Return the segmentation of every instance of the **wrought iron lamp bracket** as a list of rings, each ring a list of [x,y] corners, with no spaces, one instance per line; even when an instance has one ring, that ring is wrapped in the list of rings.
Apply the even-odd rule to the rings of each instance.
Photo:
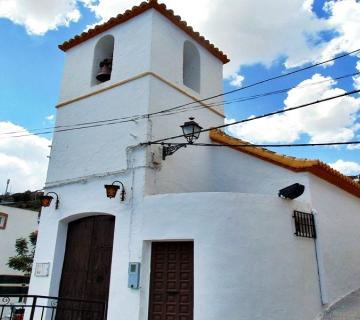
[[[186,148],[187,146],[187,144],[185,143],[183,144],[178,144],[174,145],[168,144],[167,146],[163,145],[162,155],[162,159],[165,160],[167,156],[169,156],[173,154],[178,150],[183,147]]]
[[[125,193],[126,195],[124,184],[120,181],[115,181],[113,184],[116,182],[120,184],[122,188],[121,193],[120,201],[122,201],[122,203],[125,199]]]
[[[48,192],[47,195],[50,194],[54,194],[56,196],[55,209],[58,209],[59,207],[59,203],[60,203],[58,195],[56,192]]]

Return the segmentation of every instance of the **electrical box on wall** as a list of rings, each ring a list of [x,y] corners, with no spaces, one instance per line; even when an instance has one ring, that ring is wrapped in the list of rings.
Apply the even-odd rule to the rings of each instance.
[[[128,287],[132,289],[137,289],[139,288],[140,270],[140,263],[135,262],[131,262],[129,263],[128,278]]]

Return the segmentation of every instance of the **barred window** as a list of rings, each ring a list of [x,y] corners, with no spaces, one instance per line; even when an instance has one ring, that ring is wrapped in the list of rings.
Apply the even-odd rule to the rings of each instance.
[[[297,211],[294,211],[294,215],[293,216],[295,224],[295,235],[301,237],[312,238],[316,238],[316,230],[315,226],[314,215],[310,213],[301,212]]]

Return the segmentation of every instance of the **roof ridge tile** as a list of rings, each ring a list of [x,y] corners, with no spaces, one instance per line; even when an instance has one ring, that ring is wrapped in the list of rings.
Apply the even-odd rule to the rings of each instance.
[[[156,0],[149,0],[140,3],[138,6],[134,6],[130,9],[126,10],[123,14],[119,14],[103,23],[81,33],[81,35],[77,35],[58,46],[61,50],[65,52],[71,48],[115,26],[125,22],[150,9],[154,9],[167,18],[191,37],[212,54],[225,64],[230,61],[226,55],[218,48],[208,40],[201,36],[199,32],[195,31],[192,27],[188,25],[186,21],[182,20],[181,16],[175,14],[172,9],[168,9],[164,3],[160,3]]]

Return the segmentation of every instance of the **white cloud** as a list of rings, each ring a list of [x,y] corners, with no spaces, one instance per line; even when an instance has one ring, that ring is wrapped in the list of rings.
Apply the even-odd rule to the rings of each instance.
[[[313,9],[313,4],[314,0],[304,0],[303,6],[304,10],[309,11],[307,12],[311,12]]]
[[[159,0],[159,2],[164,3],[177,14],[182,16],[192,27],[199,29],[206,23],[211,20],[210,11],[213,6],[210,0],[199,0],[195,1],[191,0]],[[88,6],[94,11],[100,22],[104,22],[115,15],[140,4],[141,0],[100,0]],[[215,0],[216,6],[220,0]]]
[[[335,162],[328,165],[332,166],[335,169],[339,171],[345,175],[359,175],[360,173],[360,164],[355,162],[349,161],[345,161],[341,159],[340,159]]]
[[[77,22],[81,15],[77,5],[78,1],[76,0],[37,0],[33,1],[25,0],[0,0],[0,18],[5,18],[9,19],[15,23],[24,26],[29,34],[42,35],[46,33],[47,31],[56,29],[60,26],[67,26],[72,22]]]
[[[11,138],[10,135],[4,135],[4,133],[13,132],[18,132],[29,133],[22,127],[9,122],[0,122],[0,188],[5,191],[6,180],[11,179],[10,187],[12,192],[20,192],[20,191],[41,189],[44,185],[48,162],[47,156],[50,151],[48,146],[52,143],[48,139],[32,135],[20,138]]]
[[[358,76],[353,77],[354,83],[354,87],[355,89],[359,89],[360,91],[360,75],[356,75]],[[360,72],[360,61],[358,61],[356,67],[357,71]]]
[[[354,138],[359,127],[356,123],[357,114],[360,109],[360,98],[356,98],[349,96],[340,98],[314,105],[297,110],[253,121],[247,123],[231,126],[227,129],[231,134],[242,139],[257,143],[292,143],[299,139],[302,134],[308,135],[311,143],[332,142],[337,142],[348,141]],[[345,91],[335,87],[336,82],[329,77],[325,77],[316,73],[313,77],[302,82],[296,87],[290,90],[287,97],[284,102],[285,109],[345,93]],[[310,86],[313,82],[318,84]]]
[[[244,77],[241,75],[236,73],[230,76],[230,85],[235,86],[233,87],[240,88],[242,85],[242,81],[243,83]]]
[[[338,33],[338,36],[333,39],[327,44],[322,52],[320,59],[328,59],[339,53],[359,49],[360,25],[360,3],[355,0],[343,0],[341,1],[329,1],[325,3],[324,7],[330,16],[327,23],[330,28]]]
[[[53,121],[55,118],[55,114],[54,116],[53,114],[48,116],[47,115],[46,120],[51,121]]]

